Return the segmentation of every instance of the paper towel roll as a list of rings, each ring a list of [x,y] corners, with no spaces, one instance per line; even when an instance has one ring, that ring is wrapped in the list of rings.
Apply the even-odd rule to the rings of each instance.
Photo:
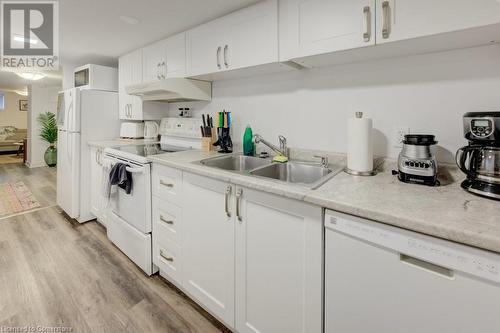
[[[373,171],[373,148],[372,127],[373,129],[372,119],[362,117],[362,112],[357,112],[356,117],[348,120],[348,141],[347,164],[347,168],[351,171],[363,173],[369,173]]]

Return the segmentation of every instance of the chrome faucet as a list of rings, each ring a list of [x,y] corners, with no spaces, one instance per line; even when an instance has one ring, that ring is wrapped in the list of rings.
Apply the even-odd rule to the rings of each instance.
[[[255,134],[254,137],[254,142],[257,143],[262,143],[271,149],[278,154],[288,157],[288,154],[287,141],[285,137],[281,135],[278,136],[279,142],[279,147],[276,146],[272,144],[263,138],[259,134]]]

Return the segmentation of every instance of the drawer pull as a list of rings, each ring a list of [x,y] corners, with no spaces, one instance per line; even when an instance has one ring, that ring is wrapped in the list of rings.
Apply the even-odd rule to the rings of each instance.
[[[164,217],[161,215],[160,214],[160,219],[161,221],[170,225],[173,225],[174,223],[174,221],[170,220],[168,220]]]
[[[371,37],[371,15],[370,8],[371,7],[367,6],[363,8],[364,18],[364,29],[363,38],[364,42],[369,42]]]
[[[225,213],[228,218],[232,217],[231,216],[231,214],[229,211],[229,199],[231,192],[231,185],[229,185],[226,187],[225,196],[224,204],[225,206]]]
[[[170,256],[167,255],[164,251],[165,250],[160,250],[160,256],[166,260],[170,262],[173,262],[174,260],[174,258]]]
[[[390,6],[389,1],[383,1],[382,4],[383,16],[383,20],[382,35],[383,39],[388,39],[390,35],[390,15],[391,17],[390,10]]]
[[[165,180],[160,180],[160,184],[169,188],[173,188],[174,186],[174,184],[163,181]]]

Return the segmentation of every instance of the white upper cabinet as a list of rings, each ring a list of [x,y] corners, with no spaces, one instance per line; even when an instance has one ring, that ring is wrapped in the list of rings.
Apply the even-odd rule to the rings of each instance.
[[[147,46],[142,49],[143,61],[142,63],[143,67],[143,82],[151,82],[163,79],[167,76],[164,70],[166,63],[166,44],[164,40]]]
[[[192,76],[216,72],[222,69],[222,65],[223,61],[222,56],[222,48],[227,42],[225,38],[225,31],[222,25],[222,21],[219,19],[197,27],[188,31],[186,37],[186,48],[187,58],[186,56],[187,75]]]
[[[137,120],[160,119],[163,117],[168,109],[168,104],[159,102],[143,102],[140,97],[127,94],[125,88],[130,85],[139,84],[143,82],[143,54],[142,49],[139,49],[123,56],[119,58],[119,118],[122,120]]]
[[[266,0],[249,7],[240,10],[188,31],[186,36],[187,68],[187,75],[191,77],[235,69],[243,68],[272,63],[278,61],[278,0]]]
[[[166,55],[166,63],[164,67],[164,71],[167,77],[184,77],[186,74],[186,33],[184,32],[165,39]]]
[[[280,5],[280,60],[285,61],[296,58],[362,47],[375,44],[375,0],[281,0]]]
[[[278,2],[275,0],[270,1],[264,1],[234,13],[225,18],[224,28],[227,41],[222,50],[224,63],[223,64],[224,69],[237,69],[271,63],[278,61]]]
[[[143,82],[151,82],[164,79],[168,77],[185,77],[186,59],[186,48],[185,33],[180,33],[159,42],[150,45],[143,48]]]
[[[433,35],[500,23],[500,1],[496,0],[417,0],[377,0],[377,43],[382,43]]]
[[[119,118],[125,120],[139,120],[142,113],[142,101],[139,97],[128,95],[125,90],[125,86],[142,83],[143,74],[142,61],[142,50],[136,50],[119,58]]]

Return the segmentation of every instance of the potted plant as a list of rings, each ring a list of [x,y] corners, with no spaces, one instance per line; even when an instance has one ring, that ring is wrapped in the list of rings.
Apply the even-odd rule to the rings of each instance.
[[[46,164],[50,167],[56,166],[57,162],[57,150],[55,144],[57,141],[58,130],[57,127],[55,114],[51,112],[46,112],[39,115],[37,119],[41,126],[40,133],[40,138],[45,141],[49,143],[49,146],[45,152],[44,157]]]

